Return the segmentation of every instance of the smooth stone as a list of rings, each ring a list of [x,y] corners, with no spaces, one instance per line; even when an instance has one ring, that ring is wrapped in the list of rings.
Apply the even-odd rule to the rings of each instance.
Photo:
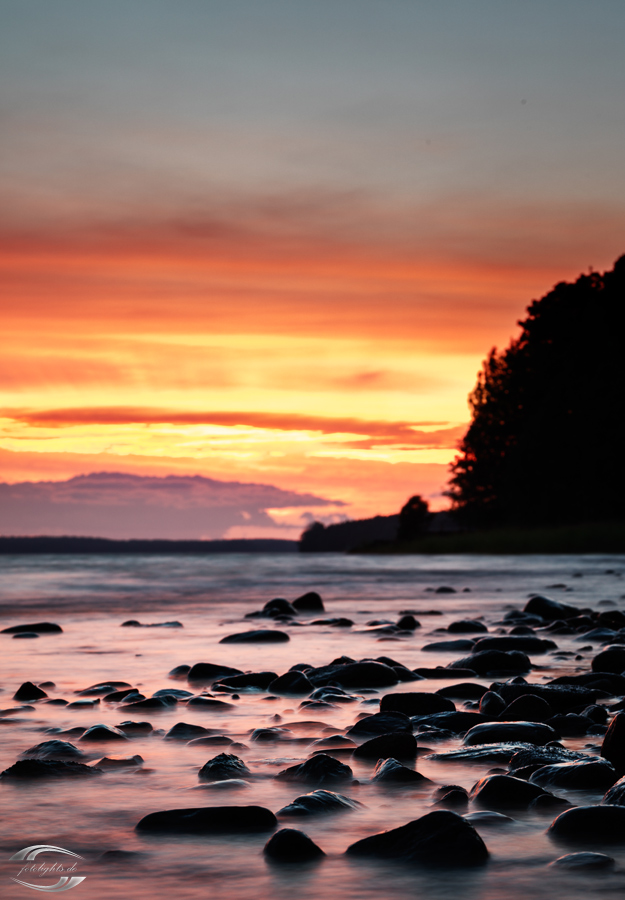
[[[394,711],[385,711],[370,715],[360,719],[346,731],[346,735],[353,737],[360,737],[367,738],[379,735],[385,735],[397,732],[406,732],[412,734],[413,729],[411,719],[403,713]]]
[[[259,672],[255,672],[229,676],[219,679],[219,684],[240,689],[248,689],[267,690],[269,685],[278,678],[277,673],[268,671],[263,671]]]
[[[485,715],[496,717],[506,709],[506,703],[500,695],[492,691],[487,691],[481,698],[479,704],[479,712]]]
[[[625,806],[625,777],[621,777],[617,782],[612,785],[601,800],[601,805],[610,805]]]
[[[201,835],[209,834],[263,832],[272,831],[277,827],[277,819],[270,810],[257,806],[220,806],[166,810],[152,813],[143,817],[136,826],[136,831],[150,833],[190,834]]]
[[[191,666],[187,664],[182,664],[175,667],[167,673],[171,677],[180,677],[187,676],[191,670]]]
[[[394,733],[379,735],[366,741],[354,750],[352,756],[358,759],[378,760],[393,757],[397,759],[415,759],[417,752],[417,742],[413,734],[405,732],[398,732]]]
[[[13,635],[13,639],[39,639],[39,634],[35,632],[22,632]]]
[[[503,682],[496,682],[490,685],[490,690],[497,692],[509,704],[520,696],[531,695],[540,697],[548,702],[554,713],[567,712],[593,702],[601,695],[598,691],[578,684],[568,685],[559,683],[541,684]]]
[[[241,643],[280,643],[289,641],[290,637],[287,633],[276,630],[256,630],[228,635],[219,641],[220,644]]]
[[[619,775],[625,774],[625,713],[619,712],[614,717],[603,739],[600,755],[612,763]]]
[[[171,697],[177,700],[184,700],[193,696],[192,692],[182,689],[167,688],[161,689],[153,693],[152,697]]]
[[[311,861],[325,855],[323,851],[304,833],[296,829],[284,828],[274,834],[264,847],[263,852],[270,860],[283,863]]]
[[[481,778],[472,788],[469,794],[470,799],[478,805],[492,809],[513,807],[525,808],[537,797],[545,793],[542,788],[523,780],[509,775],[493,774]]]
[[[389,758],[379,759],[374,770],[371,781],[373,783],[412,784],[421,784],[430,783],[430,780],[419,772],[403,765],[395,758]]]
[[[487,810],[481,810],[464,815],[465,820],[478,827],[488,827],[493,826],[497,827],[501,825],[513,824],[515,819],[499,812]]]
[[[440,666],[434,668],[420,667],[413,670],[415,674],[425,679],[440,679],[463,678],[470,678],[475,677],[478,673],[470,667],[457,668],[454,663],[454,667],[444,667]]]
[[[608,843],[620,843],[625,837],[625,807],[612,805],[574,807],[560,814],[552,823],[546,833],[551,837],[569,842],[581,842],[586,843],[600,841]]]
[[[538,723],[544,724],[553,718],[553,711],[549,703],[544,698],[534,695],[527,694],[519,696],[509,704],[499,715],[500,721],[520,721]],[[558,730],[553,722],[549,722],[550,726],[557,732]]]
[[[43,634],[44,633],[62,633],[63,629],[56,623],[43,622],[41,623],[31,623],[11,626],[1,630],[0,633],[10,634],[29,633]]]
[[[107,702],[118,702],[129,698],[138,699],[143,698],[144,695],[140,694],[138,690],[133,688],[127,688],[122,690],[112,691],[104,695],[103,699]]]
[[[29,759],[21,759],[0,774],[0,778],[21,780],[22,779],[35,779],[51,777],[88,777],[101,774],[102,770],[73,761],[45,759]]]
[[[547,597],[540,595],[534,595],[529,600],[522,611],[527,614],[537,616],[547,621],[552,621],[571,618],[580,614],[577,608],[559,602]]]
[[[429,865],[451,867],[481,864],[487,860],[489,853],[483,841],[473,826],[462,817],[452,811],[444,810],[436,810],[425,815],[400,827],[362,839],[349,846],[346,854],[371,858],[395,859]]]
[[[271,693],[282,694],[309,695],[313,690],[313,685],[304,673],[295,671],[289,671],[270,682],[267,688]]]
[[[475,641],[470,639],[458,639],[457,640],[439,641],[429,643],[421,647],[421,652],[453,652],[472,651]]]
[[[103,724],[96,724],[85,731],[78,740],[91,742],[114,741],[127,741],[129,738],[122,730],[116,727]]]
[[[208,782],[197,786],[192,790],[200,790],[204,791],[209,790],[236,790],[247,789],[250,787],[250,783],[244,779],[230,778],[222,781]]]
[[[428,758],[446,761],[478,761],[482,760],[508,762],[518,754],[520,749],[531,750],[533,745],[514,742],[503,742],[495,744],[476,745],[430,755]]]
[[[225,710],[233,708],[233,704],[223,701],[207,697],[198,696],[196,697],[192,697],[187,703],[187,707],[200,708],[216,710]]]
[[[391,686],[397,684],[398,678],[393,668],[377,661],[362,661],[343,664],[333,664],[307,671],[306,675],[315,687],[327,686],[332,683],[337,683],[343,687],[354,688]]]
[[[173,725],[164,737],[165,740],[174,740],[187,741],[210,734],[212,730],[198,725],[182,722]]]
[[[129,620],[122,622],[120,627],[141,627],[145,628],[154,627],[182,628],[183,626],[181,622],[177,621],[170,621],[159,623],[141,623],[136,620]]]
[[[328,737],[316,740],[311,744],[311,748],[324,749],[354,749],[357,745],[352,741],[342,735],[333,735]]]
[[[542,746],[557,738],[556,732],[548,726],[540,723],[514,721],[516,722],[493,722],[476,725],[467,732],[463,740],[464,745],[510,742],[517,741]]]
[[[243,674],[241,670],[224,665],[201,662],[194,665],[190,668],[187,676],[189,682],[209,683],[227,676]]]
[[[298,613],[312,613],[325,612],[324,604],[320,595],[314,591],[309,591],[292,601],[292,605]]]
[[[94,763],[93,765],[100,768],[107,769],[138,768],[142,766],[144,761],[142,757],[138,754],[132,757],[120,758],[114,758],[104,757]]]
[[[520,651],[529,654],[542,654],[557,649],[557,645],[554,641],[530,636],[517,636],[508,635],[504,636],[492,636],[478,639],[474,647],[474,653],[489,650],[510,651]]]
[[[117,727],[122,733],[128,736],[139,735],[146,735],[153,732],[153,726],[148,722],[137,722],[128,720],[123,722],[119,725]]]
[[[617,781],[618,776],[614,768],[608,761],[599,759],[587,759],[589,760],[572,761],[548,765],[538,769],[529,778],[530,783],[549,788],[582,789],[586,790],[607,789]]]
[[[383,696],[380,702],[380,708],[381,712],[394,711],[401,712],[408,716],[416,716],[448,711],[455,711],[456,707],[453,701],[436,693],[420,692],[392,692]]]
[[[483,695],[489,690],[485,687],[474,682],[459,682],[459,683],[441,688],[436,691],[437,695],[454,700],[480,700]]]
[[[85,754],[72,743],[65,741],[52,739],[38,744],[23,752],[21,756],[26,758],[49,759],[77,759],[84,758]]]
[[[510,761],[510,769],[518,769],[537,764],[539,767],[566,762],[574,762],[587,759],[587,755],[580,751],[567,750],[559,744],[550,743],[543,746],[527,745],[521,749],[521,745]]]
[[[246,778],[252,774],[244,762],[238,757],[232,754],[221,753],[206,762],[203,767],[199,770],[198,776],[200,780],[207,781],[220,781],[228,779],[233,779]]]
[[[124,711],[130,711],[136,709],[149,709],[155,711],[171,709],[171,707],[176,705],[176,699],[167,697],[153,697],[140,700],[131,700],[128,702],[124,703]]]
[[[412,717],[412,724],[419,729],[425,726],[445,729],[457,734],[465,732],[479,724],[488,724],[491,718],[476,712],[459,710],[454,712],[445,712],[437,713],[426,716]]]
[[[277,780],[291,782],[299,782],[321,784],[350,780],[354,777],[350,767],[325,754],[318,754],[298,765],[292,766],[280,772],[275,776]]]
[[[346,812],[360,808],[362,804],[344,795],[331,791],[321,789],[299,796],[277,812],[278,816],[306,817],[315,815]]]
[[[437,806],[449,809],[465,809],[468,805],[468,796],[466,791],[462,788],[451,788],[440,796],[436,803]]]
[[[446,630],[450,633],[484,633],[488,631],[486,625],[480,621],[468,619],[453,621]]]
[[[570,713],[554,716],[546,720],[547,724],[563,737],[573,737],[585,735],[595,724],[591,719],[585,716]]]
[[[601,870],[614,868],[615,864],[615,859],[603,853],[583,852],[579,852],[566,855],[558,858],[550,863],[549,866],[554,867],[570,869],[574,871],[579,870]]]
[[[265,603],[261,613],[262,616],[274,618],[280,616],[286,616],[293,617],[297,615],[297,610],[289,601],[283,598],[275,598]]]
[[[211,736],[195,738],[188,742],[187,746],[228,746],[234,743],[233,739],[224,735],[211,735]]]
[[[13,699],[20,701],[28,702],[48,697],[47,693],[39,688],[31,682],[24,682],[13,696]]]
[[[413,631],[420,627],[421,627],[421,623],[411,614],[407,614],[400,617],[396,624],[400,630],[404,630]]]
[[[593,658],[591,666],[593,672],[602,672],[618,674],[622,674],[625,670],[625,647],[619,646],[612,646],[602,651]]]
[[[351,619],[343,617],[332,617],[334,618],[319,619],[312,621],[310,624],[314,626],[325,625],[332,627],[352,627],[354,623]]]
[[[479,675],[486,675],[491,672],[509,671],[514,672],[529,672],[532,668],[530,660],[525,653],[515,650],[509,652],[497,650],[483,650],[478,652],[474,652],[471,656],[457,660],[449,664],[448,669],[469,669]]]
[[[88,709],[92,709],[99,705],[100,701],[99,698],[94,700],[90,700],[84,699],[73,701],[67,705],[67,709],[82,710]]]
[[[603,690],[607,690],[616,695],[620,695],[625,694],[625,677],[621,674],[602,672],[587,672],[572,676],[559,676],[546,684],[551,685],[562,685],[586,687],[591,689],[597,687],[602,684],[609,684],[609,688],[600,688]]]

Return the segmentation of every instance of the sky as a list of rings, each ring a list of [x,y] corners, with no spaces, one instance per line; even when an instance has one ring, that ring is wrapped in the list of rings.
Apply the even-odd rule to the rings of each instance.
[[[625,66],[622,49],[625,7],[621,0],[440,0],[227,0],[0,0],[0,309],[0,482],[6,486],[0,533],[81,533],[98,526],[78,512],[94,501],[74,488],[95,472],[121,476],[96,480],[111,535],[129,536],[128,498],[164,497],[181,477],[189,516],[171,517],[167,537],[296,537],[312,517],[328,522],[395,512],[415,492],[444,509],[448,468],[469,420],[468,395],[490,347],[508,345],[529,302],[590,268],[605,271],[625,250]],[[215,482],[231,493],[231,514],[223,515]],[[207,513],[201,523],[194,518],[199,496]],[[250,485],[267,487],[263,507]],[[136,530],[148,527],[137,512]]]

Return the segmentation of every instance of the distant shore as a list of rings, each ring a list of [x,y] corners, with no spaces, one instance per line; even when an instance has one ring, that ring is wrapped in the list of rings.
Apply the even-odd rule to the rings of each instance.
[[[197,555],[221,553],[297,553],[297,542],[288,540],[270,539],[194,540],[165,540],[161,539],[147,540],[138,539],[118,540],[91,537],[51,536],[17,537],[0,537],[0,555],[19,554],[97,554],[101,555],[132,554],[190,554]]]

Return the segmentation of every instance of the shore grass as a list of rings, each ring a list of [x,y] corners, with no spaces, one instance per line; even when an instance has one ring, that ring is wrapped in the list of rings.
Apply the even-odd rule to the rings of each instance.
[[[497,529],[442,535],[426,535],[410,541],[398,542],[380,542],[358,548],[352,552],[371,554],[561,554],[600,553],[625,553],[625,522],[600,522],[579,524],[533,527],[502,527]]]

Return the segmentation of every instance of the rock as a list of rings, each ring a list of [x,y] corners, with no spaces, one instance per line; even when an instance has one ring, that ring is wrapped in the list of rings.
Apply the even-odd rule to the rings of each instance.
[[[45,759],[21,759],[0,774],[0,778],[12,780],[69,777],[89,777],[102,774],[102,770],[73,761]]]
[[[614,768],[608,761],[597,758],[584,760],[564,762],[545,766],[535,771],[530,777],[529,782],[548,788],[555,788],[593,790],[599,789],[604,790],[614,784],[618,777]]]
[[[38,634],[49,633],[62,633],[63,629],[58,624],[52,623],[44,622],[42,623],[33,623],[17,625],[2,629],[1,633],[9,634],[32,633]]]
[[[332,627],[352,627],[354,623],[352,620],[344,617],[333,617],[335,618],[320,619],[312,621],[310,624],[314,626],[321,625],[326,625]]]
[[[415,759],[417,752],[417,742],[413,734],[405,732],[379,735],[367,741],[353,751],[352,756],[358,759],[369,759],[377,760],[392,757],[399,759]]]
[[[120,758],[114,758],[104,757],[94,763],[94,766],[105,770],[108,769],[137,768],[141,767],[144,761],[142,757],[138,754],[132,757]]]
[[[207,761],[199,771],[198,776],[200,780],[207,781],[222,781],[228,779],[236,779],[251,776],[251,772],[243,761],[238,757],[232,754],[221,753]]]
[[[470,639],[458,639],[456,640],[432,642],[421,647],[421,650],[425,652],[455,652],[472,651],[475,641]]]
[[[434,593],[439,594],[452,594],[457,592],[453,587],[449,586],[440,586],[435,589]]]
[[[497,650],[484,650],[474,653],[470,656],[455,661],[449,664],[447,668],[452,669],[462,669],[467,668],[479,675],[486,675],[492,672],[529,672],[532,664],[526,654],[519,651],[506,652]]]
[[[601,748],[600,755],[611,763],[619,775],[625,775],[625,713],[618,712],[614,717],[604,737]]]
[[[257,806],[226,806],[224,807],[205,807],[167,810],[151,813],[142,818],[136,826],[137,831],[147,833],[193,834],[198,835],[212,834],[265,832],[275,830],[278,821],[270,810]]]
[[[339,734],[316,740],[311,744],[311,748],[322,749],[354,749],[357,745],[352,741],[346,738],[342,735],[337,735]]]
[[[273,861],[289,863],[290,862],[303,862],[318,859],[326,854],[304,833],[296,829],[284,828],[273,835],[265,846],[263,851],[266,856]]]
[[[313,685],[304,673],[295,671],[289,671],[270,682],[267,688],[271,693],[282,694],[309,695],[313,690]]]
[[[545,813],[551,816],[574,806],[566,800],[555,796],[549,793],[545,793],[535,798],[528,806],[528,810],[532,810],[541,813]]]
[[[139,700],[133,700],[131,695],[127,699],[130,701],[124,703],[124,711],[130,711],[134,709],[148,709],[156,711],[169,709],[177,704],[176,698],[164,697],[156,697],[146,698]]]
[[[267,690],[269,685],[278,678],[277,673],[269,671],[263,671],[261,672],[244,673],[237,675],[227,676],[219,679],[219,684],[240,689],[250,689]]]
[[[191,666],[186,664],[182,664],[175,667],[168,673],[170,677],[183,677],[188,675],[191,670]]]
[[[182,622],[176,621],[170,621],[159,623],[141,623],[136,620],[128,620],[122,623],[121,622],[121,627],[145,627],[143,628],[154,627],[183,628]]]
[[[521,651],[527,654],[543,654],[551,650],[557,649],[557,645],[554,641],[528,636],[516,636],[509,635],[505,636],[492,636],[478,639],[473,649],[474,653],[490,650],[511,651]]]
[[[298,614],[296,608],[287,600],[283,598],[276,598],[269,601],[265,604],[261,613],[261,616],[274,618],[281,617],[294,617]]]
[[[525,808],[537,797],[546,792],[539,786],[509,775],[493,774],[481,778],[471,789],[469,796],[477,805],[491,809],[510,808],[510,807]]]
[[[457,787],[453,787],[442,794],[436,802],[436,805],[448,809],[466,809],[468,805],[468,796],[465,789]]]
[[[278,811],[277,816],[306,817],[316,815],[351,811],[362,806],[359,802],[336,792],[321,789],[297,797],[289,804]]]
[[[612,785],[601,800],[601,805],[610,805],[625,806],[625,777],[622,777]]]
[[[385,711],[370,715],[360,719],[352,726],[347,730],[346,734],[352,737],[360,737],[367,738],[378,735],[385,735],[398,732],[406,732],[412,734],[413,729],[411,719],[406,715],[400,712],[390,711]]]
[[[39,639],[39,634],[32,632],[21,632],[13,635],[13,639]]]
[[[544,698],[530,694],[524,694],[512,701],[499,715],[500,720],[505,721],[525,721],[544,724],[553,717],[553,711],[550,705]],[[551,727],[558,731],[555,724],[550,723]]]
[[[621,842],[625,837],[625,807],[613,805],[602,805],[600,806],[586,806],[569,809],[559,815],[548,828],[547,833],[550,837],[569,842],[577,842],[588,843],[598,841],[610,843]]]
[[[241,670],[218,664],[214,664],[201,662],[196,664],[189,669],[188,676],[189,682],[210,683],[224,677],[243,674]]]
[[[564,749],[560,744],[550,743],[544,746],[528,746],[518,749],[510,760],[510,770],[534,766],[540,767],[565,762],[575,762],[589,758],[583,752]]]
[[[548,866],[569,869],[574,871],[581,870],[613,869],[615,865],[615,860],[611,857],[601,853],[587,852],[579,852],[566,855],[558,858],[550,863]]]
[[[312,591],[304,594],[294,600],[292,604],[295,610],[299,613],[312,613],[325,612],[324,605],[321,596],[316,592]]]
[[[437,693],[419,692],[392,692],[383,696],[380,702],[380,708],[381,712],[394,711],[401,712],[408,716],[416,716],[448,711],[455,711],[455,704],[449,699]]]
[[[217,735],[212,735],[204,737],[195,738],[189,741],[187,745],[190,746],[228,746],[235,743],[231,737],[219,734]]]
[[[466,619],[464,620],[458,620],[453,622],[448,626],[447,631],[450,633],[486,633],[488,630],[485,624],[476,620]]]
[[[18,701],[29,702],[48,697],[47,693],[36,686],[31,682],[24,682],[12,697]]]
[[[144,695],[140,694],[137,689],[131,688],[125,688],[125,689],[113,691],[107,694],[102,698],[107,702],[119,702],[123,700],[135,700],[144,699]]]
[[[593,658],[591,666],[593,672],[622,674],[625,670],[625,647],[621,646],[610,646],[598,654]]]
[[[186,741],[210,734],[210,729],[198,725],[182,722],[178,722],[170,729],[165,736],[165,740],[173,740]]]
[[[421,624],[413,615],[407,614],[400,617],[396,624],[399,629],[404,630],[413,631],[421,626]]]
[[[570,712],[565,715],[560,715],[554,716],[547,720],[545,724],[547,724],[563,737],[567,737],[582,736],[588,733],[589,729],[593,728],[595,724],[592,720],[582,715],[577,715]]]
[[[492,691],[488,691],[480,698],[479,708],[479,712],[485,715],[495,717],[502,713],[506,707],[506,703],[500,695]]]
[[[441,688],[435,692],[437,695],[456,700],[479,700],[488,690],[485,686],[470,682],[461,682],[456,684]]]
[[[251,732],[250,739],[255,742],[276,742],[291,733],[288,730],[280,727],[275,726],[273,727],[263,727],[255,729]]]
[[[468,731],[463,740],[464,745],[510,742],[518,741],[542,746],[557,738],[556,732],[548,726],[543,724],[530,722],[516,722],[493,722],[476,725]]]
[[[223,711],[232,708],[232,704],[225,701],[215,699],[210,697],[197,696],[191,698],[187,703],[187,707],[191,707],[194,708],[199,707],[204,709],[219,710]]]
[[[85,754],[72,743],[65,741],[52,739],[38,744],[23,752],[21,756],[26,758],[47,759],[54,759],[58,760],[67,759],[77,759],[84,758]]]
[[[490,689],[498,693],[509,704],[520,696],[529,695],[541,697],[550,705],[554,713],[567,712],[593,702],[600,694],[595,690],[579,685],[514,683],[510,682],[506,683],[496,682],[490,685]]]
[[[85,731],[78,740],[92,742],[115,741],[127,741],[129,738],[122,730],[116,727],[103,724],[96,724]]]
[[[474,761],[483,760],[508,762],[515,757],[521,747],[528,751],[533,750],[533,745],[507,742],[497,744],[476,745],[430,755],[431,759],[447,761]]]
[[[579,610],[574,607],[570,606],[540,595],[534,595],[525,605],[523,612],[532,615],[537,616],[546,621],[564,620],[579,615]]]
[[[438,666],[434,668],[419,667],[414,670],[414,674],[418,675],[420,678],[433,679],[468,678],[474,677],[478,674],[472,668],[455,668]]]
[[[134,735],[145,735],[153,732],[153,728],[150,722],[142,722],[126,721],[117,726],[117,727],[122,733],[129,736]]]
[[[289,641],[290,637],[287,633],[276,630],[255,630],[246,632],[233,634],[226,636],[219,641],[220,644],[241,643],[280,643]]]
[[[211,791],[220,791],[249,789],[250,783],[243,779],[226,779],[222,781],[210,782],[204,783],[195,787],[194,790]]]
[[[349,846],[346,854],[371,858],[395,859],[429,865],[450,867],[483,864],[488,858],[487,848],[474,827],[462,817],[452,811],[444,810],[437,810],[398,828],[362,839]]]
[[[489,722],[490,718],[479,713],[459,710],[454,712],[443,712],[425,716],[413,717],[412,724],[419,730],[425,727],[433,727],[448,730],[456,734],[459,734],[467,731],[478,724],[485,724]]]
[[[350,767],[325,754],[318,754],[298,765],[292,766],[280,772],[275,776],[278,781],[297,782],[319,784],[333,783],[353,779],[353,774]]]
[[[475,811],[464,816],[465,820],[478,827],[487,827],[513,824],[515,820],[511,817],[496,811]]]
[[[392,667],[375,661],[363,661],[359,662],[327,666],[310,670],[305,673],[315,687],[326,686],[332,683],[336,683],[344,687],[353,688],[378,687],[391,686],[397,684],[398,678]]]
[[[403,765],[395,758],[379,759],[375,767],[371,781],[375,783],[410,784],[423,784],[430,783],[430,779],[427,778],[419,772]]]

